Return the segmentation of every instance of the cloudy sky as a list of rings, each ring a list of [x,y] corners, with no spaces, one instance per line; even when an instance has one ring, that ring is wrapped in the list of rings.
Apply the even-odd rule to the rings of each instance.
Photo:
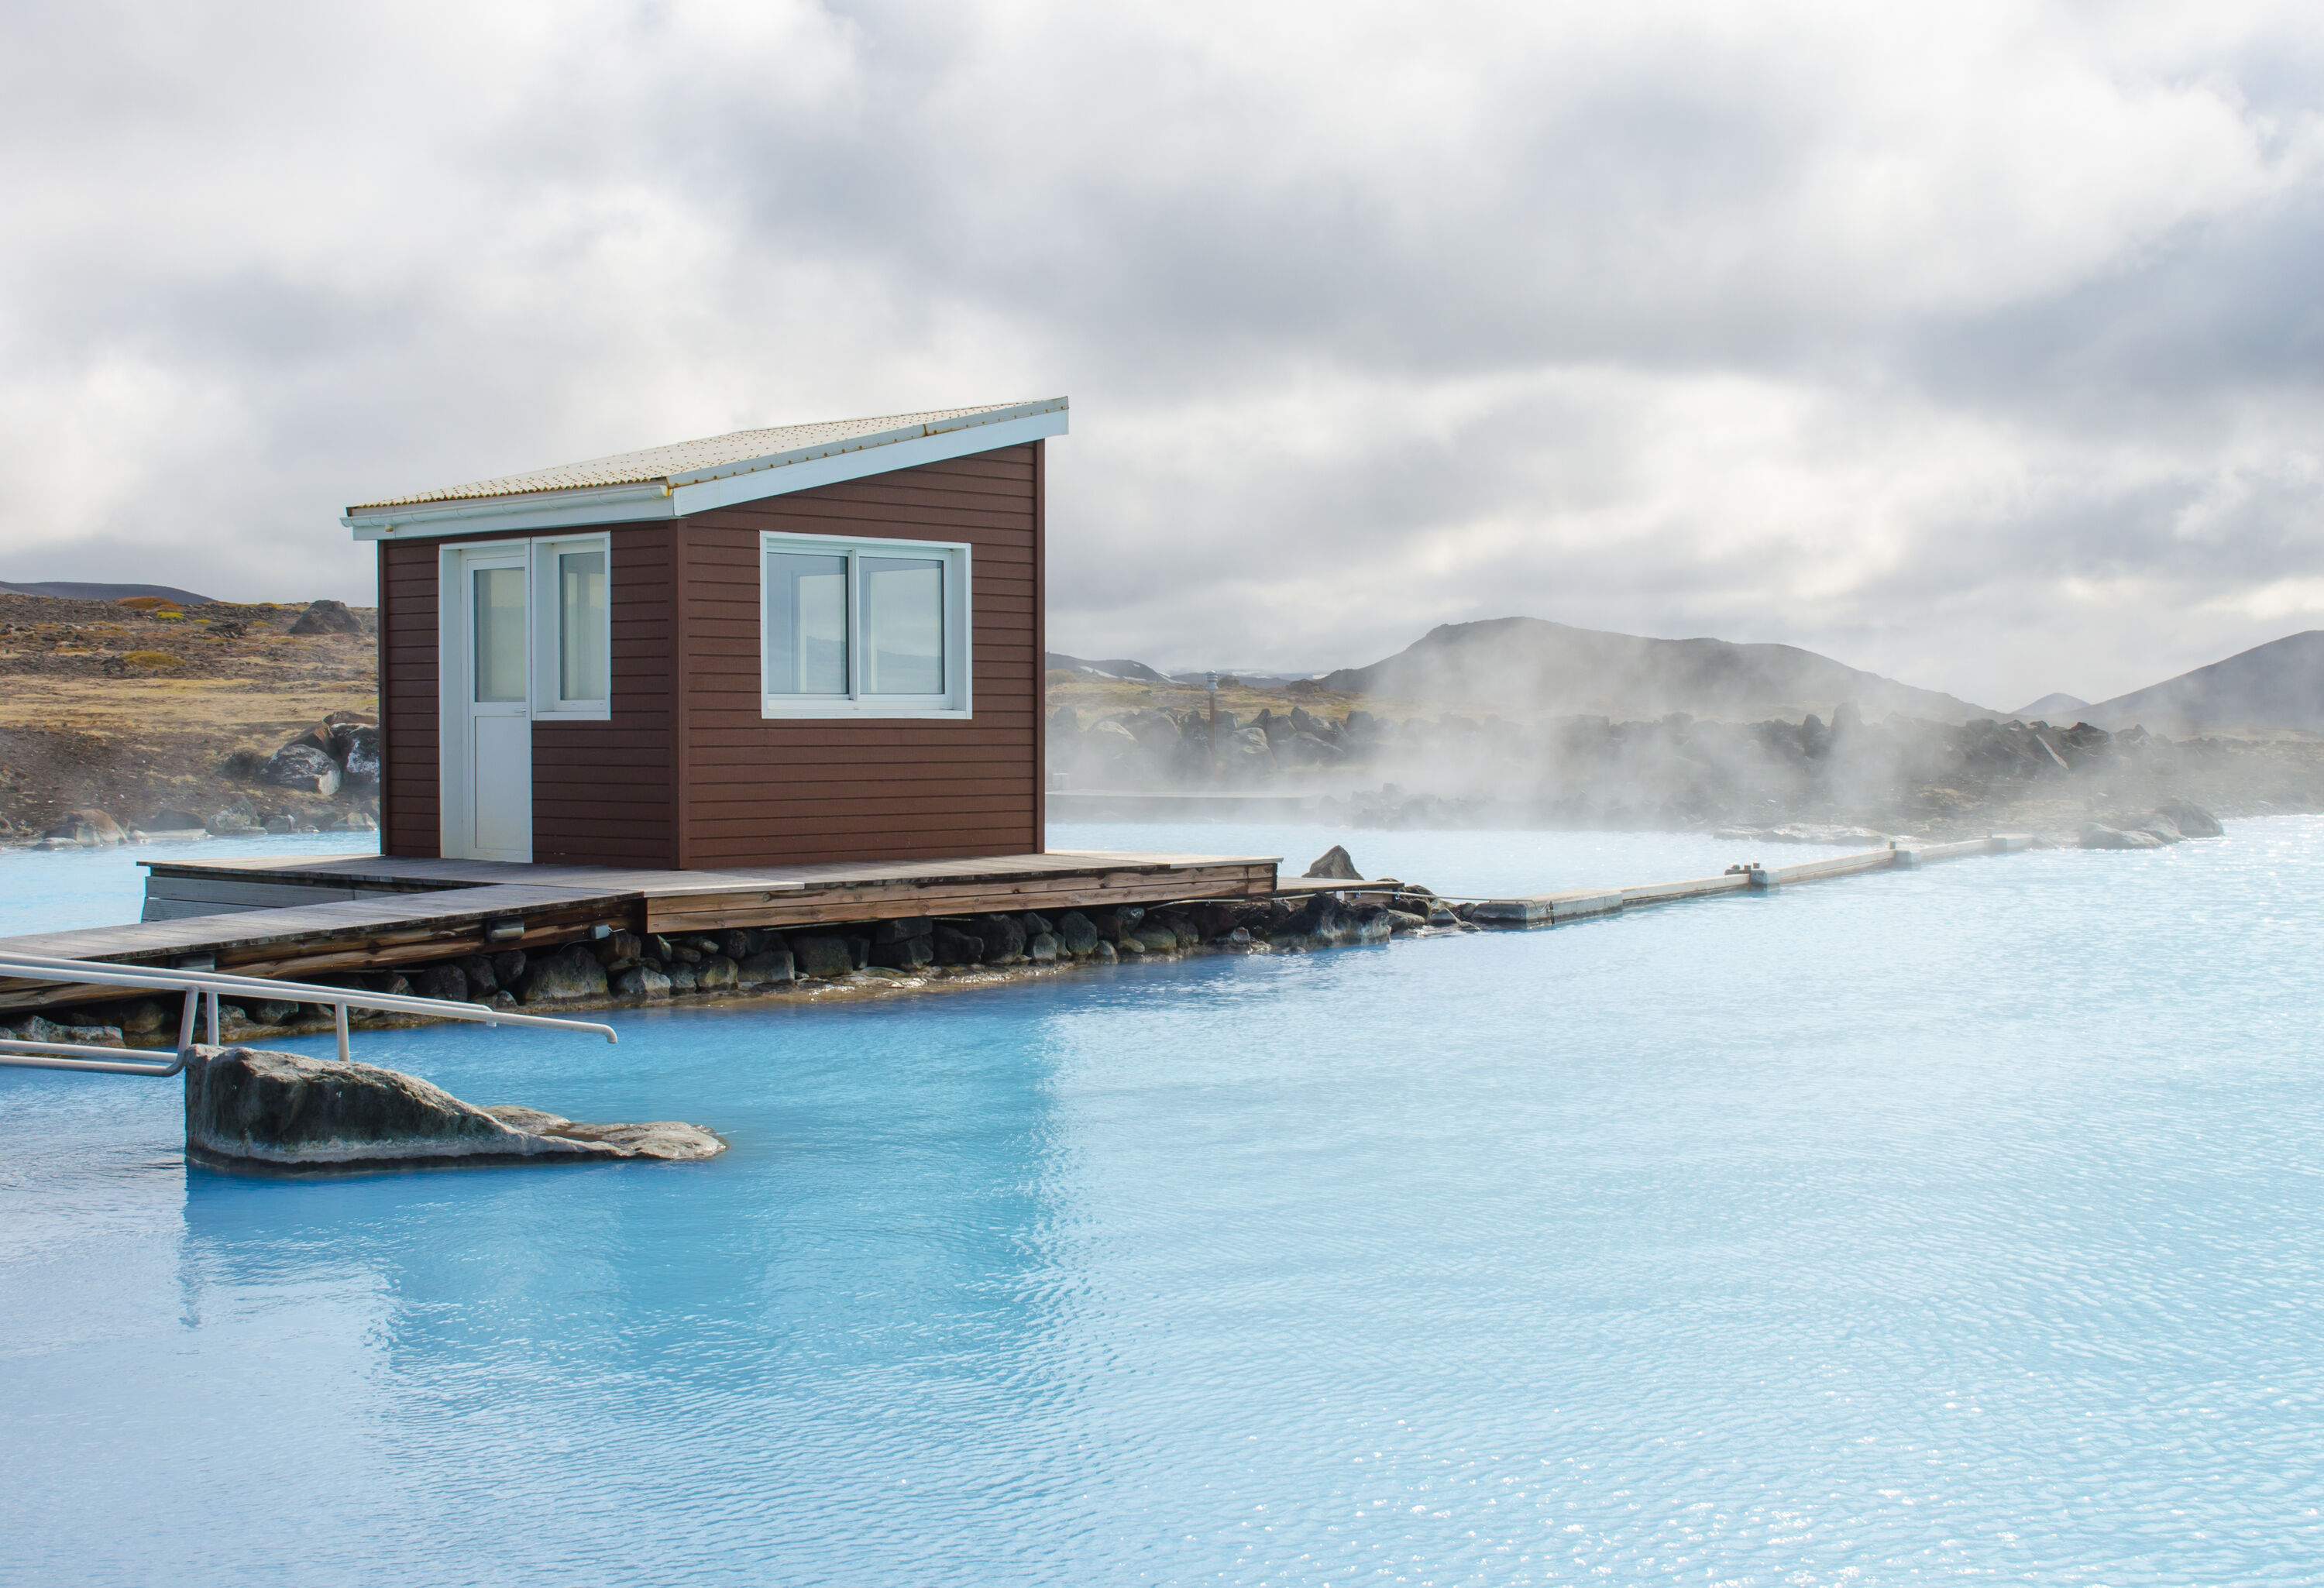
[[[1440,622],[1521,613],[1637,632],[1786,641],[2005,709],[2055,688],[2098,698],[2324,619],[2324,10],[2311,4],[1581,5],[142,5],[17,0],[1,16],[0,578],[138,577],[244,597],[372,596],[372,566],[335,522],[346,501],[748,426],[1070,393],[1075,433],[1052,446],[1052,643],[1085,653],[1303,669],[1373,660]]]

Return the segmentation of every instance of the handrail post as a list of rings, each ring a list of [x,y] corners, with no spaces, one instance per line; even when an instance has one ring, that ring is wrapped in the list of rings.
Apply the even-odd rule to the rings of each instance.
[[[362,1008],[454,1020],[593,1032],[617,1043],[615,1029],[605,1023],[541,1015],[518,1014],[480,1004],[189,970],[22,954],[0,948],[0,977],[21,977],[35,981],[154,991],[184,996],[175,1061],[165,1066],[111,1058],[115,1049],[0,1038],[0,1065],[159,1075],[177,1075],[195,1056],[198,1011],[206,1012],[210,1046],[221,1045],[223,993],[332,1008],[341,1057],[348,1057],[352,1009]]]

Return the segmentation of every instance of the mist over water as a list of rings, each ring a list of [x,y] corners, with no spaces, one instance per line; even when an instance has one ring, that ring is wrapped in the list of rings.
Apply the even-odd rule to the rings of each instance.
[[[0,1475],[11,1500],[0,1583],[1902,1583],[1952,1576],[2081,1583],[2308,1583],[2324,1549],[2324,1166],[2314,1012],[2324,993],[2324,821],[2234,823],[2227,839],[2132,854],[2046,851],[1650,911],[1600,924],[1298,956],[1199,958],[872,1005],[620,1012],[611,1051],[540,1032],[366,1031],[357,1051],[484,1102],[521,1101],[581,1118],[696,1118],[730,1133],[734,1149],[710,1165],[365,1175],[303,1185],[186,1169],[172,1087],[132,1079],[0,1074],[0,1397],[11,1408]],[[1480,833],[1371,833],[1350,840],[1367,870],[1556,882],[1690,874],[1724,848],[1698,837]],[[1219,837],[1304,861],[1340,828],[1060,828],[1059,845]]]

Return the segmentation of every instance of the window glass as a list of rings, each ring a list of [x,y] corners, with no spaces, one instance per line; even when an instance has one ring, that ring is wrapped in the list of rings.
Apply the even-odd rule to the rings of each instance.
[[[866,695],[937,696],[945,691],[943,564],[937,559],[899,559],[863,556],[860,571]]]
[[[768,557],[766,592],[767,692],[772,695],[845,697],[848,693],[847,560],[844,555],[776,552]]]
[[[601,547],[560,552],[558,556],[560,621],[559,699],[567,702],[600,701],[609,699],[606,607],[607,596],[606,551]]]
[[[527,697],[526,573],[521,568],[487,568],[472,570],[475,699],[482,703],[523,702]]]

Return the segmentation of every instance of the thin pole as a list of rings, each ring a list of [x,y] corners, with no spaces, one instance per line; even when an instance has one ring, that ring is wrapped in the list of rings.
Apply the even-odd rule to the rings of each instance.
[[[343,1062],[348,1061],[350,1055],[350,1039],[348,1007],[345,1002],[334,1004],[335,1020],[338,1058]]]

